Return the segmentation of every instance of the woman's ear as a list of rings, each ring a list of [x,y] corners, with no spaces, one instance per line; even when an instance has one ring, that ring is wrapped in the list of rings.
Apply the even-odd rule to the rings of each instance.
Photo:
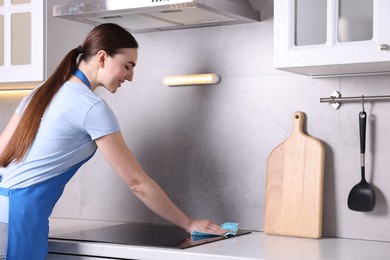
[[[95,55],[97,56],[97,60],[99,67],[104,68],[105,63],[107,56],[108,56],[106,51],[102,50],[101,50]]]

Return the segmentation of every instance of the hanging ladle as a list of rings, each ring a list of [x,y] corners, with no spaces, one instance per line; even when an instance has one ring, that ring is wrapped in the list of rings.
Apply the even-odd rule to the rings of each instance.
[[[375,192],[368,182],[366,181],[365,176],[365,150],[366,128],[366,122],[367,116],[364,110],[364,96],[362,96],[362,110],[359,114],[359,122],[360,140],[361,162],[361,181],[353,187],[349,194],[348,199],[348,205],[349,209],[356,211],[367,212],[372,211],[375,207],[375,203],[376,199]]]

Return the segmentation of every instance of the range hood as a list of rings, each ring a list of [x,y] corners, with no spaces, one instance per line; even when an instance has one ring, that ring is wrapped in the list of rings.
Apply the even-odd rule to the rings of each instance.
[[[260,22],[260,12],[254,9],[251,5],[248,0],[70,0],[63,4],[53,6],[53,16],[91,24],[95,25],[103,23],[116,23],[127,29],[133,33],[170,30],[199,27],[257,22]]]

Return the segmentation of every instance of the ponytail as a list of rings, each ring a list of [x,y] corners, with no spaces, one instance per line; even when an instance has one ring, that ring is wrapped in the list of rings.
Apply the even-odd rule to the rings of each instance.
[[[63,84],[71,75],[77,67],[76,61],[80,53],[80,48],[75,48],[68,53],[47,81],[35,90],[28,105],[22,115],[17,128],[16,129],[0,157],[0,167],[6,167],[13,161],[18,162],[22,160],[30,146],[32,144],[38,130],[43,114],[53,98]]]

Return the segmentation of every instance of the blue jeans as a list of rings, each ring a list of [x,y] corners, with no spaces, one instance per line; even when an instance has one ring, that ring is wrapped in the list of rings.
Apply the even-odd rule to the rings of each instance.
[[[3,259],[5,259],[6,253],[6,248],[8,236],[8,225],[9,224],[0,222],[0,260]]]

